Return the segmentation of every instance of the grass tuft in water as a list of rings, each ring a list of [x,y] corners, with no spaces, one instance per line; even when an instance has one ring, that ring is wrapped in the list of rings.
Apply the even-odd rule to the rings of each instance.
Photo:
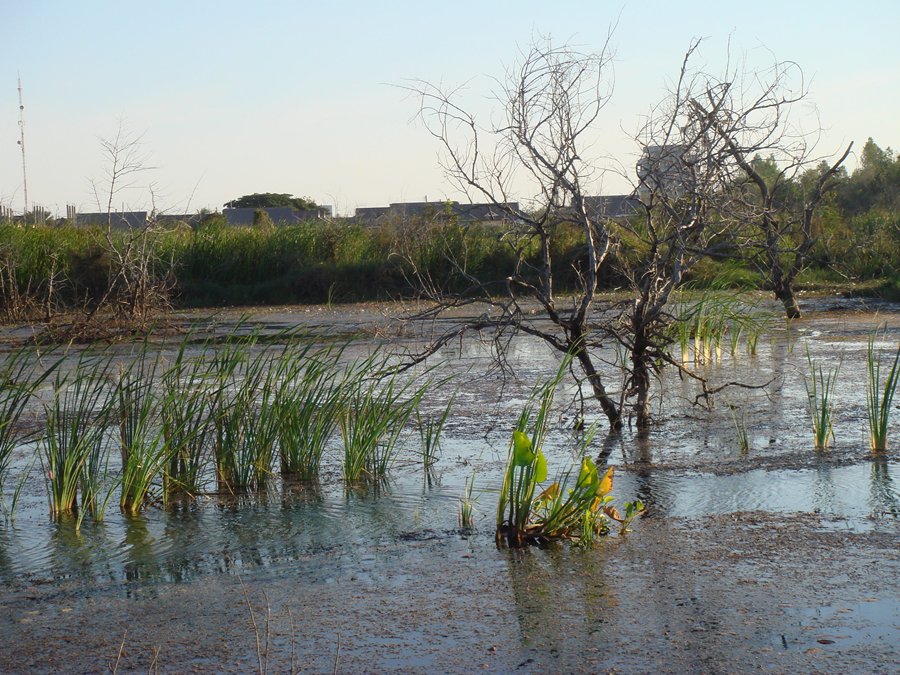
[[[0,498],[2,498],[5,482],[8,475],[11,457],[14,449],[30,439],[32,434],[24,430],[20,424],[21,417],[36,388],[42,384],[58,366],[62,359],[53,362],[49,367],[42,368],[31,350],[19,349],[8,354],[0,365]],[[10,515],[14,512],[17,498],[26,479],[30,470],[21,478],[14,494],[13,503],[9,511]]]
[[[363,478],[375,480],[386,478],[394,462],[396,446],[401,432],[414,413],[419,403],[431,385],[429,380],[416,388],[414,380],[401,381],[397,372],[374,367],[373,357],[352,368],[345,380],[347,393],[344,400],[345,405],[339,423],[344,449],[343,473],[345,481],[356,482]],[[386,373],[381,377],[368,377],[369,372],[379,372]]]
[[[337,361],[341,350],[326,349],[312,352],[307,349],[292,357],[301,366],[281,388],[275,398],[274,408],[278,418],[278,444],[280,457],[281,473],[306,481],[316,480],[319,475],[321,460],[328,443],[337,428],[343,404],[343,391],[337,376]]]
[[[280,353],[264,347],[254,350],[256,339],[252,337],[223,352],[216,364],[219,384],[213,414],[215,428],[215,462],[220,491],[242,492],[263,487],[271,475],[280,420],[276,410],[277,393],[291,367],[289,344]]]
[[[107,355],[93,356],[82,354],[73,372],[65,376],[58,370],[54,382],[52,400],[47,406],[46,432],[43,440],[42,469],[47,483],[50,512],[53,518],[79,512],[78,496],[81,492],[79,522],[89,510],[96,521],[102,521],[108,495],[101,499],[101,488],[107,472],[108,458],[104,441],[104,429],[109,416],[112,397],[108,391],[110,360]]]
[[[126,368],[122,368],[115,393],[118,407],[122,466],[121,473],[120,509],[126,514],[133,516],[138,514],[149,499],[152,486],[161,477],[169,459],[170,446],[165,442],[164,426],[160,422],[161,401],[155,390],[160,356],[149,358],[145,344],[141,354]]]
[[[875,348],[877,333],[868,340],[867,351],[867,386],[866,390],[867,412],[870,436],[870,446],[873,451],[882,452],[887,450],[889,417],[894,395],[900,380],[900,344],[883,381],[881,354]]]
[[[746,416],[743,410],[740,411],[740,415],[738,415],[737,408],[731,407],[731,413],[732,419],[735,427],[739,448],[742,453],[746,453],[750,450],[749,432],[748,432]]]
[[[758,309],[753,302],[749,303],[745,298],[719,288],[697,291],[688,291],[675,306],[675,311],[669,331],[672,341],[680,346],[682,362],[687,363],[692,359],[696,366],[718,362],[722,359],[722,347],[727,338],[729,353],[733,358],[737,358],[739,345],[743,341],[749,354],[755,354],[760,335],[768,328],[771,322],[771,315]]]
[[[420,436],[422,451],[423,466],[427,476],[431,476],[440,454],[440,438],[444,427],[451,413],[454,399],[451,397],[441,414],[435,417],[422,417],[418,409],[416,411],[416,421]]]
[[[160,415],[163,434],[166,447],[167,464],[163,475],[163,500],[166,505],[176,497],[192,497],[203,490],[203,477],[209,461],[209,440],[213,434],[212,403],[218,398],[220,385],[217,379],[210,374],[210,365],[200,358],[190,359],[186,358],[187,338],[182,343],[172,364],[167,368],[162,377]]]
[[[807,394],[808,409],[811,419],[815,450],[821,450],[826,449],[834,439],[833,424],[833,401],[837,378],[840,366],[832,370],[826,369],[812,360],[808,346],[806,352],[809,367],[809,375],[804,378]]]
[[[458,511],[458,520],[460,528],[464,530],[470,530],[474,529],[475,510],[475,503],[476,499],[473,496],[475,473],[471,477],[466,479],[463,495],[459,498]]]

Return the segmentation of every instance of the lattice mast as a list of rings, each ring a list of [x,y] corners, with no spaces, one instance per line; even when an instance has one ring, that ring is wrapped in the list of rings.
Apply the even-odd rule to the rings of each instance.
[[[27,174],[26,169],[25,140],[24,130],[25,126],[24,119],[24,108],[22,92],[21,78],[18,76],[19,120],[20,138],[18,142],[20,146],[22,158],[23,183],[24,203],[24,209],[23,216],[27,219],[28,209]]]

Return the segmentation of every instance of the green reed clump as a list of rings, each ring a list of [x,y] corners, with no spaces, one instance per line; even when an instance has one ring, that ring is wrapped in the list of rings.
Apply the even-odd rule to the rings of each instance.
[[[806,387],[808,408],[811,419],[815,449],[819,450],[826,449],[834,438],[833,427],[833,401],[839,367],[827,370],[822,366],[813,361],[807,345],[807,359],[809,367],[809,376],[804,378]]]
[[[278,433],[279,419],[275,405],[278,387],[283,379],[290,360],[282,358],[287,351],[282,351],[280,356],[267,347],[255,352],[256,336],[250,338],[221,351],[214,360],[219,382],[213,415],[215,430],[215,461],[219,489],[233,492],[244,491],[261,487],[271,475]]]
[[[866,391],[867,409],[870,437],[870,446],[873,451],[880,452],[887,450],[887,440],[889,417],[894,395],[900,380],[900,344],[883,380],[881,355],[875,348],[876,335],[870,336],[867,347],[867,384]]]
[[[402,431],[430,386],[428,381],[417,387],[412,379],[401,383],[397,371],[388,371],[381,377],[371,377],[366,374],[384,372],[384,367],[374,367],[377,355],[353,367],[345,380],[346,392],[343,411],[339,423],[344,449],[343,474],[347,482],[356,482],[363,478],[377,480],[387,476],[394,461],[397,442]]]
[[[701,291],[696,299],[682,299],[676,306],[669,332],[671,339],[680,346],[682,362],[689,362],[693,350],[693,362],[698,365],[720,361],[723,345],[727,339],[730,354],[736,357],[740,343],[745,342],[748,353],[755,354],[760,335],[768,328],[771,318],[768,313],[758,311],[753,303],[738,295],[717,289]]]
[[[32,434],[21,427],[20,419],[36,388],[42,384],[58,366],[60,361],[55,361],[48,367],[41,367],[32,350],[18,349],[7,354],[0,365],[0,497],[2,497],[5,480],[8,474],[12,454],[15,449],[30,438]],[[16,501],[14,497],[12,511]]]
[[[137,515],[149,499],[152,485],[160,479],[169,461],[170,446],[166,443],[165,430],[161,419],[162,401],[156,391],[159,356],[149,357],[145,344],[144,348],[137,359],[128,366],[122,368],[115,394],[118,404],[121,457],[122,463],[120,505],[122,511],[129,515]]]
[[[113,399],[109,391],[110,358],[105,355],[93,356],[82,353],[74,370],[66,376],[58,370],[54,382],[52,400],[46,407],[46,430],[43,442],[42,468],[47,484],[51,517],[79,512],[78,496],[81,492],[79,521],[89,510],[96,521],[102,520],[106,504],[111,492],[101,499],[101,487],[106,474],[108,458],[104,441],[104,431],[110,412],[110,405]]]
[[[324,349],[314,352],[308,347],[292,357],[300,367],[279,390],[273,403],[278,419],[278,444],[282,474],[293,476],[302,480],[315,480],[319,475],[321,460],[327,445],[337,428],[343,408],[343,389],[337,375],[337,361],[341,350]]]
[[[184,340],[172,364],[164,373],[161,379],[161,404],[159,412],[168,461],[163,476],[163,499],[166,503],[174,497],[192,497],[203,491],[203,476],[208,465],[210,439],[214,434],[213,410],[220,393],[221,382],[210,374],[210,366],[203,358],[187,359],[186,352],[188,341]]]

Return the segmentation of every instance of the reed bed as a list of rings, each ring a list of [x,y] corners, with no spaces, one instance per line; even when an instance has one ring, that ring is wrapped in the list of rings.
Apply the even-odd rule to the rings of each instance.
[[[754,303],[748,303],[745,298],[715,289],[703,292],[692,291],[676,304],[669,335],[673,342],[680,347],[681,361],[686,364],[692,362],[697,366],[720,362],[726,345],[732,358],[737,358],[740,345],[744,344],[746,353],[751,356],[756,354],[759,338],[770,326],[773,318],[771,314],[759,310]]]
[[[878,452],[886,451],[888,446],[888,431],[890,412],[900,376],[900,344],[892,360],[888,362],[885,374],[882,370],[881,353],[876,350],[875,344],[877,336],[877,332],[869,338],[867,346],[867,385],[866,389],[867,415],[871,450]]]
[[[401,433],[432,384],[428,381],[417,387],[414,380],[401,381],[398,372],[374,366],[372,358],[350,368],[345,381],[346,393],[339,425],[344,447],[343,476],[345,480],[352,483],[365,479],[378,480],[387,476],[396,458],[396,446]],[[364,374],[369,372],[384,373],[381,377],[369,377]]]
[[[380,354],[342,366],[345,345],[319,347],[299,334],[287,333],[264,339],[253,333],[216,342],[198,342],[189,334],[172,353],[144,342],[133,355],[83,351],[72,368],[63,371],[61,356],[47,368],[25,351],[8,356],[0,368],[0,410],[7,422],[0,426],[0,487],[8,476],[11,453],[28,435],[18,421],[36,388],[52,376],[50,391],[42,397],[45,421],[38,453],[52,519],[73,515],[79,527],[85,515],[102,522],[107,504],[117,492],[121,511],[132,518],[151,505],[165,506],[212,492],[235,494],[266,490],[271,477],[280,472],[287,479],[316,485],[323,457],[334,440],[343,439],[342,472],[347,482],[386,478],[394,465],[400,437],[434,381],[428,377],[402,377]],[[440,432],[451,411],[448,404],[440,418],[430,423],[428,436],[433,458]]]

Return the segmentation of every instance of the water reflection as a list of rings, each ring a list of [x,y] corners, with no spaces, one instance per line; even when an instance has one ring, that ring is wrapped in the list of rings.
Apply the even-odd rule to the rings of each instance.
[[[49,567],[50,576],[55,579],[85,578],[97,581],[108,581],[117,579],[115,567],[115,549],[105,523],[84,523],[79,530],[74,519],[61,519],[50,526],[50,536],[48,544],[48,559],[46,563]]]
[[[900,492],[895,486],[889,472],[889,464],[886,457],[881,456],[873,459],[871,470],[871,488],[869,502],[873,515],[878,516],[890,515],[894,517],[900,517]]]
[[[769,471],[757,470],[736,474],[715,475],[656,470],[650,466],[639,466],[617,476],[615,494],[625,498],[639,497],[648,507],[647,518],[674,516],[691,518],[742,511],[764,511],[780,513],[815,512],[846,518],[850,527],[862,527],[871,517],[897,516],[900,511],[900,492],[889,471],[898,464],[882,458],[869,463],[839,467],[831,465],[824,457],[814,469]]]
[[[12,579],[12,573],[13,565],[8,553],[11,548],[10,538],[10,533],[4,529],[0,529],[0,582],[9,583]]]
[[[139,581],[158,577],[160,567],[154,538],[149,531],[147,520],[140,517],[123,517],[124,536],[121,546],[126,561],[123,566],[125,581]]]
[[[506,550],[509,585],[513,595],[519,628],[519,637],[523,647],[555,655],[559,651],[570,651],[571,645],[581,645],[584,650],[594,649],[607,628],[610,612],[619,604],[615,588],[607,583],[605,576],[606,552],[603,548],[579,549],[552,544],[546,551],[527,548]]]
[[[835,487],[832,467],[825,462],[820,460],[819,465],[815,470],[815,478],[813,482],[813,500],[814,510],[818,512],[829,513],[835,512],[836,504],[837,491]]]

